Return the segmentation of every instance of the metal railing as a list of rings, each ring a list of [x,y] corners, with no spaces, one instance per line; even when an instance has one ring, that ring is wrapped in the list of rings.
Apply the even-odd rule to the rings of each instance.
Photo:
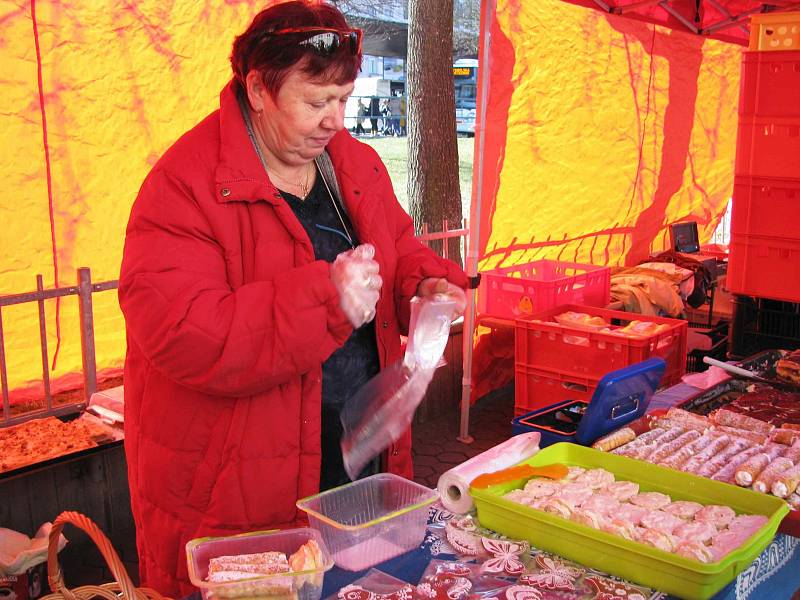
[[[50,289],[44,289],[42,275],[36,275],[36,291],[0,296],[0,387],[2,391],[3,412],[0,426],[5,426],[42,416],[67,414],[79,411],[83,408],[97,388],[92,293],[118,288],[117,280],[96,283],[92,283],[90,269],[86,267],[77,269],[77,285]],[[39,332],[45,401],[45,407],[12,417],[3,331],[2,311],[3,307],[22,304],[36,302],[38,306]],[[47,332],[44,303],[46,300],[77,295],[79,304],[79,312],[83,381],[83,400],[54,407],[50,381],[50,369],[47,340]]]
[[[444,259],[449,259],[449,244],[445,241],[455,238],[460,237],[461,259],[466,255],[466,243],[468,232],[467,219],[463,219],[461,228],[455,229],[449,229],[449,221],[445,218],[442,223],[442,227],[441,231],[431,233],[427,223],[423,223],[421,230],[421,234],[417,236],[417,239],[427,246],[431,247],[430,241],[442,241],[440,254]]]

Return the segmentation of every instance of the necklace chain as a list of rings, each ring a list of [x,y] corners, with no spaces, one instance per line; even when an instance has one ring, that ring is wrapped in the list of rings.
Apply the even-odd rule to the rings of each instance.
[[[259,144],[248,110],[245,105],[243,97],[239,96],[238,100],[245,123],[248,134],[263,167],[265,171],[268,171],[266,161]],[[316,170],[319,174],[323,182],[328,193],[329,198],[336,212],[344,231],[344,233],[352,248],[356,248],[353,239],[345,223],[337,202],[333,194],[317,158],[313,161]],[[305,198],[309,191],[310,172],[309,170],[304,187],[298,180]]]

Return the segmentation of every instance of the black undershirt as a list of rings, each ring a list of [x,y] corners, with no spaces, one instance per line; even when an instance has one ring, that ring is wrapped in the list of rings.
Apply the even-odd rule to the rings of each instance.
[[[342,407],[366,382],[379,372],[380,367],[373,320],[353,332],[344,345],[336,350],[322,365],[322,379],[321,446],[322,458],[320,480],[320,491],[341,485],[350,481],[344,469],[340,444],[342,433],[340,414]],[[288,192],[281,191],[281,195],[291,208],[310,238],[316,259],[332,263],[338,254],[353,249],[342,228],[342,222],[338,216],[321,174],[317,171],[315,183],[304,201]],[[358,245],[353,226],[344,210],[339,206],[339,212],[354,245]],[[376,459],[363,470],[359,478],[378,472],[378,462]]]

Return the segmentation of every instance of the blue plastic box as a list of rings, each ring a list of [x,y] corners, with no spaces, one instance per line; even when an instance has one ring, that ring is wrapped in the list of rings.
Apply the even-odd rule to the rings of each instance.
[[[589,445],[599,438],[637,419],[645,414],[651,398],[658,386],[666,368],[665,360],[652,358],[607,374],[601,379],[589,403],[575,400],[567,400],[520,416],[512,420],[512,436],[536,430],[541,434],[540,448],[559,442],[571,442],[583,445]]]

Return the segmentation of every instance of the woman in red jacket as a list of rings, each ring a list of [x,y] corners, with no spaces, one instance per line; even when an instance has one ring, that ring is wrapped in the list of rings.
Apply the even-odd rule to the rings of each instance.
[[[179,139],[157,163],[143,184],[128,223],[119,290],[128,336],[126,366],[126,451],[142,583],[172,596],[189,592],[183,546],[191,538],[291,526],[297,522],[296,499],[347,481],[341,459],[339,411],[358,388],[382,368],[401,359],[400,336],[408,325],[410,297],[447,291],[463,303],[464,274],[455,264],[437,257],[415,239],[412,222],[396,201],[387,171],[375,152],[344,130],[344,110],[361,63],[361,31],[350,29],[339,11],[330,5],[295,1],[273,6],[258,14],[248,29],[235,40],[231,59],[234,77],[220,94],[220,108]],[[412,477],[409,431],[385,455],[380,464],[369,464],[362,476],[382,469]]]

